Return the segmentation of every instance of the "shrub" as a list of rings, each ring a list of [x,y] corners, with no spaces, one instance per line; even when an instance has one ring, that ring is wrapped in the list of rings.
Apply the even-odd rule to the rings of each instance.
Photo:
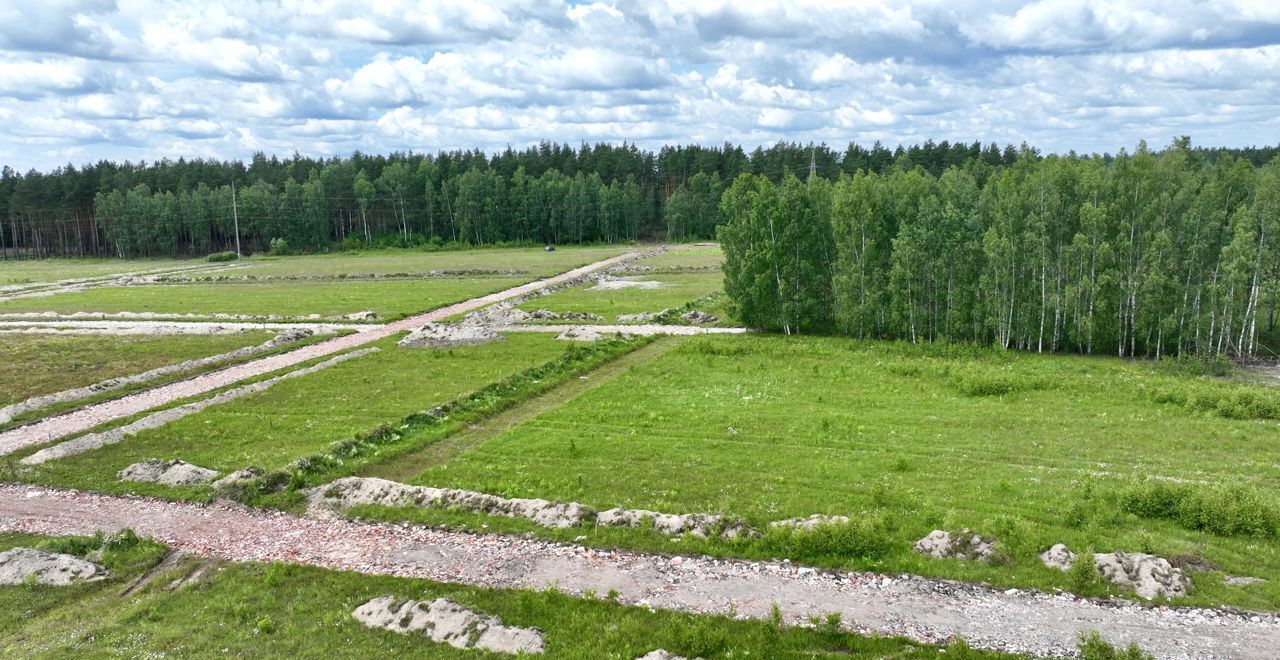
[[[1161,358],[1156,364],[1157,368],[1166,372],[1179,375],[1224,377],[1230,375],[1233,371],[1232,363],[1224,356],[1219,355],[1211,356],[1201,356],[1181,355],[1173,358],[1167,357]]]
[[[809,531],[783,527],[768,529],[761,540],[764,546],[781,555],[804,560],[823,558],[842,558],[855,557],[873,559],[881,558],[892,552],[892,543],[883,520],[876,518],[858,518],[846,523],[821,524]]]
[[[207,262],[228,262],[237,260],[240,257],[234,251],[225,251],[223,252],[214,253],[207,256]]]
[[[283,238],[274,238],[270,240],[269,249],[269,254],[272,256],[286,256],[292,253],[287,241]]]
[[[1084,660],[1154,660],[1154,656],[1145,652],[1135,643],[1131,643],[1123,649],[1118,649],[1113,645],[1105,641],[1096,630],[1079,631],[1077,647],[1080,657]]]
[[[1189,530],[1201,530],[1224,536],[1244,536],[1275,537],[1280,523],[1280,506],[1256,490],[1238,485],[1209,486],[1174,484],[1157,480],[1147,480],[1130,485],[1121,496],[1123,510],[1143,517],[1170,520]]]

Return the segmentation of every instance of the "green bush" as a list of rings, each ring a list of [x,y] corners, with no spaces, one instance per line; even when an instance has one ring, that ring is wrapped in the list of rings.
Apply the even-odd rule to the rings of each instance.
[[[223,252],[214,253],[207,256],[207,262],[228,262],[237,260],[240,257],[234,251],[225,251]]]
[[[291,249],[287,242],[284,238],[274,238],[270,240],[269,249],[269,254],[272,256],[286,256],[291,254]]]
[[[1275,537],[1280,523],[1280,506],[1256,490],[1237,485],[1204,486],[1172,483],[1156,480],[1145,480],[1131,485],[1122,493],[1121,504],[1125,511],[1142,517],[1171,520],[1190,530],[1201,530],[1224,536],[1244,536]]]
[[[786,527],[774,527],[765,532],[760,541],[763,545],[780,556],[786,556],[805,561],[820,559],[858,558],[875,559],[887,556],[893,549],[889,532],[883,520],[877,517],[853,519],[848,523],[835,523],[819,525],[811,530],[802,530]]]
[[[1084,660],[1154,660],[1154,656],[1145,652],[1135,643],[1131,643],[1123,649],[1118,649],[1113,645],[1105,641],[1096,630],[1079,631],[1077,647],[1080,657]]]

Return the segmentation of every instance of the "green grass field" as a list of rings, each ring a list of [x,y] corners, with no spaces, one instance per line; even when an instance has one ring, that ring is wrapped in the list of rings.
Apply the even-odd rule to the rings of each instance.
[[[668,308],[678,308],[697,299],[720,290],[724,278],[718,273],[642,275],[634,278],[639,281],[658,281],[662,286],[653,289],[627,288],[607,290],[596,289],[594,283],[562,291],[546,296],[533,299],[517,306],[528,311],[544,309],[556,312],[581,312],[594,313],[605,317],[607,321],[615,321],[618,315],[661,311]]]
[[[116,473],[127,465],[150,458],[176,458],[225,473],[251,466],[278,470],[297,458],[324,450],[330,445],[385,423],[397,425],[404,416],[439,405],[518,371],[549,361],[564,352],[569,345],[546,336],[517,334],[503,341],[455,349],[399,349],[392,337],[373,344],[382,351],[333,366],[302,378],[285,380],[267,390],[211,408],[159,428],[133,435],[120,443],[42,465],[23,477],[25,481],[111,492],[131,492],[162,495],[208,493],[206,488],[174,490],[160,485],[116,482]]]
[[[1273,534],[1217,534],[1135,514],[1121,505],[1122,495],[1143,477],[1203,488],[1241,486],[1274,512],[1280,477],[1280,428],[1271,420],[1235,420],[1174,404],[1153,403],[1152,393],[1190,380],[1154,371],[1150,365],[1116,360],[975,351],[976,357],[936,357],[919,348],[845,340],[752,336],[696,338],[441,465],[428,465],[413,483],[466,488],[505,495],[579,501],[599,509],[622,506],[673,512],[723,512],[744,517],[759,528],[779,519],[821,513],[848,515],[867,522],[869,533],[889,539],[887,545],[814,553],[800,547],[795,557],[833,565],[917,573],[1044,588],[1067,587],[1066,575],[1041,567],[1036,555],[1058,541],[1078,549],[1146,551],[1167,557],[1194,554],[1222,567],[1222,572],[1196,575],[1196,603],[1224,602],[1273,610],[1280,606],[1280,545]],[[933,529],[962,527],[998,537],[1011,559],[1009,566],[922,559],[909,551],[911,543]],[[601,542],[675,550],[694,547],[610,530]],[[714,553],[770,556],[778,548],[765,544],[705,548]],[[1223,575],[1254,575],[1271,580],[1261,587],[1224,587]],[[1194,387],[1232,391],[1253,386],[1195,382]],[[417,512],[418,521],[449,513]]]
[[[125,587],[156,564],[167,550],[154,541],[117,541],[104,550],[102,562],[113,572],[108,579],[65,587],[0,586],[0,652],[17,657],[39,658],[88,657],[364,657],[489,658],[512,657],[478,651],[461,651],[417,637],[368,628],[350,615],[355,608],[374,597],[392,595],[423,600],[445,597],[477,611],[501,617],[504,624],[541,629],[549,658],[635,658],[660,647],[689,657],[920,658],[993,658],[1002,656],[952,646],[949,651],[896,638],[868,637],[822,629],[776,626],[771,623],[660,611],[617,604],[604,599],[577,598],[551,591],[489,590],[414,579],[375,576],[282,564],[213,564],[201,577],[171,589],[171,582],[191,572],[201,560],[188,557],[130,596],[121,596]],[[0,534],[0,551],[19,545],[82,555],[99,544],[91,539]]]
[[[112,378],[141,373],[154,368],[218,354],[265,342],[275,334],[268,332],[249,332],[225,335],[193,335],[137,336],[7,334],[0,335],[0,389],[0,407],[32,397],[84,386]]]
[[[0,286],[52,282],[61,280],[99,277],[122,273],[191,266],[205,265],[214,266],[202,260],[179,260],[167,259],[145,260],[91,259],[39,259],[37,260],[0,260]]]
[[[303,316],[311,314],[334,316],[372,310],[384,319],[396,319],[473,297],[498,291],[523,283],[520,278],[439,278],[427,280],[371,281],[232,282],[95,288],[49,296],[0,302],[0,313],[52,311],[62,313],[81,311],[111,313],[128,311],[167,314],[229,314]]]
[[[236,262],[235,274],[257,276],[416,273],[438,270],[502,270],[523,271],[526,280],[548,276],[624,253],[627,246],[576,247],[567,245],[549,253],[540,248],[479,249],[433,252],[412,249],[394,250],[374,250],[363,252],[284,257],[258,255]]]
[[[718,244],[693,244],[672,246],[662,253],[636,262],[636,264],[660,269],[697,268],[718,268],[723,260],[723,253]]]

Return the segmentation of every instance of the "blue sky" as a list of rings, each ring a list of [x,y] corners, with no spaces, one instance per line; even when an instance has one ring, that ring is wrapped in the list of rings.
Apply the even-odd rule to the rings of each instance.
[[[871,2],[800,0],[784,3],[651,1],[578,4],[547,0],[501,2],[321,0],[163,2],[152,0],[0,0],[0,162],[23,170],[106,159],[153,160],[166,157],[246,158],[254,152],[319,155],[480,147],[489,151],[539,142],[630,141],[650,148],[669,143],[766,145],[781,140],[899,144],[944,139],[1031,143],[1047,151],[1115,151],[1144,139],[1157,146],[1186,133],[1198,144],[1236,146],[1280,142],[1280,2],[1273,0],[1110,2],[1096,0]]]

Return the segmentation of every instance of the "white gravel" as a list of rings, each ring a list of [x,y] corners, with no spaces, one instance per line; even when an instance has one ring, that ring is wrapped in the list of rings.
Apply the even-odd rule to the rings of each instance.
[[[1096,629],[1113,644],[1135,642],[1160,658],[1273,658],[1280,643],[1280,620],[1275,615],[1210,609],[1150,607],[1123,600],[1101,601],[1016,589],[1000,590],[974,585],[909,576],[818,570],[785,562],[757,562],[600,550],[533,539],[467,533],[411,526],[308,519],[228,505],[202,505],[100,495],[15,485],[0,485],[0,530],[60,535],[131,529],[197,555],[236,561],[280,561],[337,569],[501,588],[556,588],[574,594],[618,590],[622,602],[655,608],[767,618],[775,602],[788,622],[802,625],[808,616],[840,611],[847,626],[861,632],[908,636],[921,641],[944,642],[959,634],[975,647],[1046,655],[1072,653],[1078,630]]]

